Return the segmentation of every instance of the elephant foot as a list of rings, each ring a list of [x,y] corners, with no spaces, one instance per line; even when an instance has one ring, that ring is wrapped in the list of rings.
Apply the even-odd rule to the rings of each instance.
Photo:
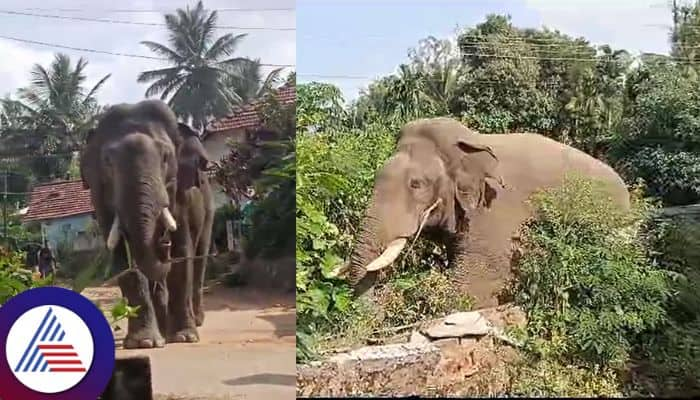
[[[141,332],[133,333],[129,333],[125,339],[123,345],[125,349],[134,349],[157,348],[161,348],[165,346],[165,341],[164,339],[157,330],[149,329],[145,329]]]
[[[167,341],[170,343],[194,343],[199,342],[199,336],[196,328],[186,328],[171,334]]]

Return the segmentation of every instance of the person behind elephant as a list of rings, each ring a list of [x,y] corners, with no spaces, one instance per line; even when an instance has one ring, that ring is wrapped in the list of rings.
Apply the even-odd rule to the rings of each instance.
[[[38,267],[40,274],[41,279],[45,279],[49,276],[54,274],[55,270],[56,260],[51,250],[46,243],[39,251],[37,259],[38,259]]]
[[[141,306],[137,316],[129,319],[124,348],[162,347],[167,342],[195,342],[199,340],[197,326],[201,326],[204,317],[201,301],[201,281],[206,263],[213,211],[211,194],[205,169],[208,159],[195,132],[185,124],[178,123],[174,114],[166,104],[158,100],[147,100],[134,104],[122,104],[111,107],[102,115],[96,128],[88,133],[86,146],[81,155],[80,169],[85,187],[89,189],[99,227],[113,256],[113,273],[119,273],[118,282],[124,296],[132,306]]]
[[[420,119],[406,124],[401,131],[395,153],[377,174],[373,194],[360,229],[349,264],[341,269],[341,275],[347,274],[348,281],[360,295],[373,286],[378,272],[390,265],[406,247],[410,239],[422,234],[446,245],[449,264],[455,272],[455,283],[475,299],[478,306],[494,306],[497,295],[509,278],[514,239],[522,225],[532,214],[532,208],[526,201],[538,190],[561,185],[567,173],[578,173],[604,182],[617,204],[626,209],[630,207],[629,193],[624,182],[612,168],[600,161],[578,150],[537,134],[524,133],[488,135],[475,133],[455,120],[447,118]]]

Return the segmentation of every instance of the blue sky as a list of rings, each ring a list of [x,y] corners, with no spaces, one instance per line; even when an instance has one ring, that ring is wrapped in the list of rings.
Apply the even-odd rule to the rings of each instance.
[[[624,48],[634,53],[643,52],[668,53],[668,31],[671,21],[671,14],[665,0],[499,0],[495,1],[477,0],[373,0],[297,0],[297,70],[299,83],[314,80],[333,83],[342,89],[347,100],[355,98],[361,88],[366,87],[371,79],[320,78],[312,75],[333,75],[375,77],[392,73],[399,64],[407,59],[407,50],[416,45],[419,40],[430,35],[442,38],[453,36],[457,28],[472,26],[482,21],[488,13],[510,14],[515,25],[521,27],[540,27],[544,25],[571,35],[585,37],[595,44],[608,43],[615,47]]]
[[[66,52],[75,60],[82,56],[88,60],[87,74],[89,83],[94,83],[108,73],[113,74],[96,97],[102,102],[111,104],[137,101],[143,98],[146,86],[135,81],[140,71],[165,67],[161,61],[87,53],[71,50],[63,50],[0,39],[0,96],[10,93],[14,94],[17,88],[28,84],[30,67],[37,62],[46,66],[52,61],[55,50]],[[46,18],[34,16],[0,14],[0,35],[83,48],[146,55],[154,55],[138,42],[148,40],[166,43],[167,33],[163,26],[131,25]],[[171,11],[179,7],[196,4],[196,0],[0,0],[0,11],[7,10],[38,14],[134,21],[163,23],[162,11]],[[291,8],[293,11],[220,11],[219,16],[219,25],[250,27],[294,27],[296,23],[295,0],[204,0],[204,7],[210,9],[233,8]],[[286,64],[296,64],[296,31],[245,31],[228,29],[219,31],[225,33],[248,33],[236,55],[262,59],[263,63]],[[155,10],[158,12],[114,12],[113,9],[126,10]],[[67,10],[78,8],[79,12]]]

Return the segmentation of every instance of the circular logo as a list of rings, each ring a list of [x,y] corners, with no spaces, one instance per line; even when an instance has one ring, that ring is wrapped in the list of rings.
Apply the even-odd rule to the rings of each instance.
[[[7,400],[54,399],[58,400],[95,399],[102,394],[113,372],[115,353],[114,340],[110,326],[100,310],[86,298],[72,291],[55,286],[28,290],[12,298],[0,308],[0,342],[5,356],[0,358],[0,398]]]

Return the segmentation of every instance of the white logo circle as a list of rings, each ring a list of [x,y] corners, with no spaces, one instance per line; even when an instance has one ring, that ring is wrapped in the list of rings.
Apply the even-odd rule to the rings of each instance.
[[[77,385],[87,374],[91,367],[94,355],[94,344],[91,332],[85,322],[77,314],[66,308],[54,305],[45,305],[30,309],[17,319],[9,331],[6,343],[5,352],[9,367],[17,379],[25,386],[35,391],[48,394],[63,392]]]

